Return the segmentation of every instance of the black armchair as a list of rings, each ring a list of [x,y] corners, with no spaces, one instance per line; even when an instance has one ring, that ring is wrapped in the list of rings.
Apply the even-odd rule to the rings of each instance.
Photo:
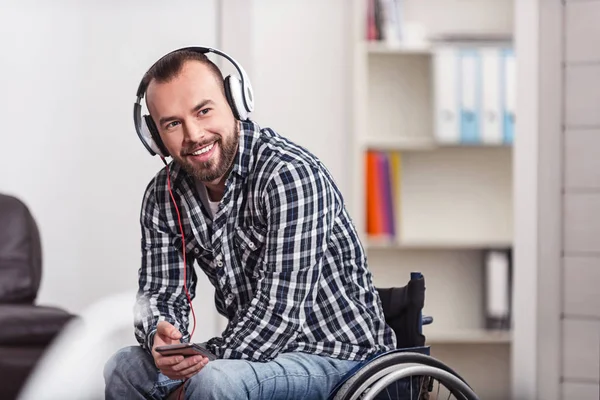
[[[59,308],[36,305],[35,302],[40,284],[42,271],[42,262],[41,241],[37,225],[27,206],[20,200],[11,196],[0,194],[0,378],[0,399],[15,399],[37,362],[51,342],[73,315]]]

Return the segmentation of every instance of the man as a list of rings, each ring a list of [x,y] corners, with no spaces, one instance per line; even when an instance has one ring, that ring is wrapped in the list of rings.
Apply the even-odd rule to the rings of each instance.
[[[174,160],[169,167],[161,170],[147,186],[141,209],[142,251],[135,335],[141,346],[122,349],[105,365],[106,398],[163,398],[184,382],[185,397],[203,399],[324,398],[348,371],[367,358],[395,347],[395,336],[384,320],[380,302],[367,267],[365,254],[344,205],[343,199],[328,171],[314,155],[270,129],[262,129],[253,121],[236,119],[219,69],[205,55],[184,49],[165,56],[145,74],[147,106],[162,142]],[[198,264],[215,288],[215,302],[218,312],[228,318],[228,325],[221,337],[210,339],[205,346],[219,358],[210,362],[204,357],[162,356],[154,350],[158,346],[190,341],[188,326],[190,307],[186,292],[193,298],[196,280],[194,265]],[[182,245],[178,213],[185,236],[187,270],[184,271]]]

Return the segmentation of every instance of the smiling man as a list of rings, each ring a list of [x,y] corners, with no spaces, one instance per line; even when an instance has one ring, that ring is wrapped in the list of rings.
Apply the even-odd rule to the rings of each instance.
[[[186,399],[323,399],[348,371],[367,358],[395,347],[395,335],[385,323],[380,301],[367,266],[366,257],[342,197],[327,169],[313,154],[268,128],[261,128],[253,121],[240,119],[218,68],[202,53],[182,49],[165,56],[144,75],[147,106],[163,146],[174,161],[158,173],[146,188],[141,209],[142,250],[135,334],[140,346],[123,348],[105,366],[106,399],[164,398],[184,382]],[[218,357],[213,362],[204,357],[163,356],[156,351],[157,346],[190,341],[188,288],[193,299],[197,280],[195,267],[203,271],[215,289],[215,307],[229,322],[223,334],[207,341],[206,348]],[[178,217],[179,211],[184,234],[186,267]]]

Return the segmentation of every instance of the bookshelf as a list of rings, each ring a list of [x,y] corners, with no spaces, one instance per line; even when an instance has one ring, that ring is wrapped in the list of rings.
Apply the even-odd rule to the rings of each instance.
[[[435,96],[434,59],[438,38],[452,36],[469,36],[488,44],[495,38],[512,37],[512,0],[467,2],[455,0],[403,0],[405,21],[422,25],[426,36],[412,42],[366,40],[367,0],[354,0],[352,43],[353,72],[352,76],[353,140],[352,150],[354,182],[350,204],[355,223],[362,237],[376,285],[382,287],[405,285],[411,271],[420,271],[425,275],[427,287],[424,314],[434,316],[434,323],[423,328],[433,355],[460,372],[483,399],[504,399],[510,397],[510,348],[513,334],[508,330],[496,331],[486,329],[484,260],[486,251],[510,249],[513,241],[512,145],[503,143],[493,144],[441,143],[435,136]],[[370,168],[374,165],[366,156],[370,151],[399,155],[399,187],[390,188],[394,205],[394,234],[370,235],[368,200]]]

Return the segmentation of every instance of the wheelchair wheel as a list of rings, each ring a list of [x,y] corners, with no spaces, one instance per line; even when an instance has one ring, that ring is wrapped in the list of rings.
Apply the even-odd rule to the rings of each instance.
[[[418,353],[400,352],[383,356],[367,364],[357,373],[342,385],[334,395],[333,400],[379,399],[398,400],[432,400],[439,399],[478,400],[477,396],[463,378],[447,366],[435,358]],[[443,383],[445,389],[440,394],[440,387]]]

